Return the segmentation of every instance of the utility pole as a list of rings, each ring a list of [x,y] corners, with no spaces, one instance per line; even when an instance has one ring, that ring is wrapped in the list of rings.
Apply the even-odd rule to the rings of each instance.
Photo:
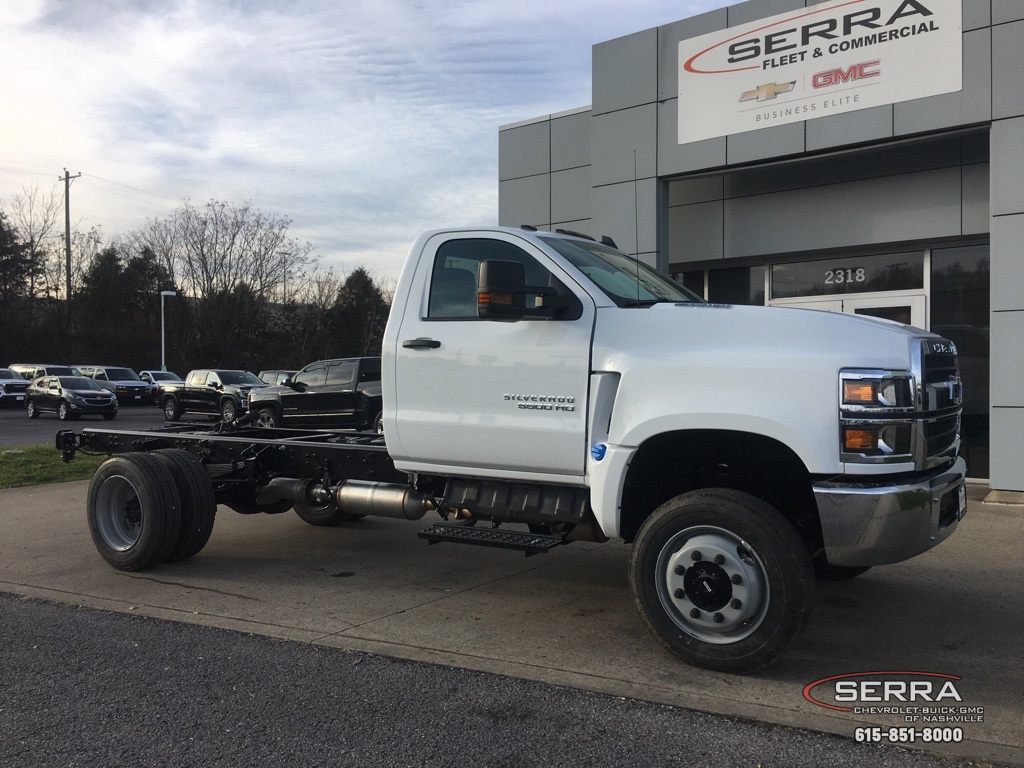
[[[65,244],[66,266],[66,297],[69,315],[70,313],[71,287],[71,242],[70,237],[71,233],[70,228],[70,180],[80,177],[81,173],[71,176],[65,167],[63,179],[65,184]]]

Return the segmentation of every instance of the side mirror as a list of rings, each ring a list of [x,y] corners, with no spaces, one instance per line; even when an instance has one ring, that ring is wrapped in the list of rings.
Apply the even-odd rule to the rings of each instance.
[[[523,318],[526,313],[525,298],[526,294],[525,267],[522,263],[508,261],[486,260],[481,262],[478,275],[477,306],[479,318],[496,320],[517,321]]]
[[[479,318],[514,322],[526,317],[554,318],[560,311],[570,309],[579,302],[567,296],[560,296],[554,288],[547,286],[535,286],[526,284],[525,267],[521,262],[486,260],[480,263],[478,279],[477,308]],[[526,307],[526,295],[538,296],[534,307]]]

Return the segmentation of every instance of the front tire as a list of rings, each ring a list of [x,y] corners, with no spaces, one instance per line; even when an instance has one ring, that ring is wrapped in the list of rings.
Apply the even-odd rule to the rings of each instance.
[[[276,410],[271,407],[264,407],[259,410],[256,422],[256,426],[267,428],[276,428],[280,426],[280,420]]]
[[[661,505],[644,524],[635,540],[630,562],[630,584],[636,605],[647,624],[669,650],[695,666],[743,674],[761,670],[783,654],[805,625],[813,606],[814,576],[807,548],[791,524],[773,507],[749,494],[727,489],[706,489],[683,494]]]
[[[61,402],[58,408],[58,412],[57,413],[59,420],[64,421],[70,420],[72,416],[70,408],[66,402]]]
[[[181,502],[172,472],[154,456],[137,452],[111,457],[98,467],[90,482],[87,501],[88,524],[95,546],[102,557],[116,569],[126,571],[144,570],[162,561],[170,554],[178,535]]]
[[[234,421],[237,415],[237,408],[234,400],[229,398],[223,401],[221,405],[220,412],[221,420],[226,423],[230,423]]]
[[[162,404],[162,409],[166,420],[173,422],[177,421],[181,418],[182,410],[174,397],[167,397]]]
[[[114,412],[110,412],[112,413],[103,413],[102,415],[104,419],[105,420],[110,421],[115,419],[118,413]]]

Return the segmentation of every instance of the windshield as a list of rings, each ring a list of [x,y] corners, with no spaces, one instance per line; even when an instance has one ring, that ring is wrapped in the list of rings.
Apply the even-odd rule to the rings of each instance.
[[[180,377],[173,373],[169,372],[151,372],[150,375],[153,380],[158,381],[181,381]]]
[[[74,376],[62,376],[58,378],[61,388],[75,390],[99,390],[103,388],[90,378]]]
[[[133,370],[125,368],[111,368],[106,370],[107,378],[112,381],[125,381],[140,380],[138,376]]]
[[[263,386],[266,384],[253,374],[245,371],[220,371],[218,373],[223,384],[236,385],[256,385]]]
[[[620,307],[645,306],[663,302],[676,303],[704,302],[699,297],[658,271],[612,248],[594,242],[553,238],[542,238],[549,245],[568,260]]]
[[[20,378],[9,369],[4,368],[0,368],[0,379]]]

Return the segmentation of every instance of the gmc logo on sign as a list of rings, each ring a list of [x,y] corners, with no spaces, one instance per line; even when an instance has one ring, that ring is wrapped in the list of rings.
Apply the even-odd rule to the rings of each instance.
[[[823,88],[867,78],[879,76],[881,72],[877,68],[880,64],[880,59],[853,65],[846,69],[840,68],[820,72],[813,75],[812,84],[815,89]]]

